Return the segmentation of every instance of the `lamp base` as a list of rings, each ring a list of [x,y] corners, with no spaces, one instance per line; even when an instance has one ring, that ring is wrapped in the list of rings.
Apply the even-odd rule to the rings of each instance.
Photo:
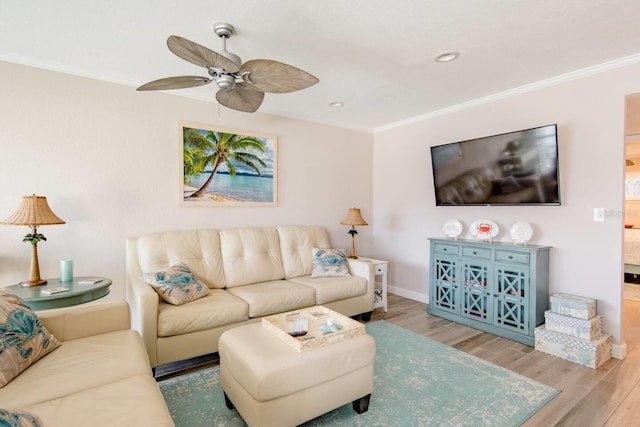
[[[43,285],[47,284],[47,280],[36,280],[34,281],[23,281],[19,283],[21,286],[22,287],[31,287]]]
[[[352,255],[353,256],[349,256],[346,258],[353,259],[358,259],[358,256]]]

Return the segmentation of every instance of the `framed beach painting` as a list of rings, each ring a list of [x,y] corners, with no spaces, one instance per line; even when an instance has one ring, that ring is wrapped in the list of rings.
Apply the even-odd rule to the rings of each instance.
[[[181,122],[179,128],[181,167],[180,203],[184,206],[277,206],[277,136],[247,131],[229,129],[193,123]]]

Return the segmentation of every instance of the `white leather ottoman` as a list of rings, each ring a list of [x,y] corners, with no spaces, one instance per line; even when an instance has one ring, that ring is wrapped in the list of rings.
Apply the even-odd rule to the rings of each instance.
[[[230,409],[236,408],[248,426],[296,426],[350,402],[357,413],[367,412],[370,396],[373,390],[373,366],[376,352],[375,341],[371,336],[364,334],[308,351],[298,352],[259,323],[234,328],[223,333],[219,340],[220,378],[227,405]]]

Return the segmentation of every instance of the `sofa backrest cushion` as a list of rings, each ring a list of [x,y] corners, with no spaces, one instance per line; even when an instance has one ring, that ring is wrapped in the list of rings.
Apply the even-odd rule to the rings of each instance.
[[[280,240],[280,248],[285,275],[286,279],[310,275],[313,268],[313,260],[312,247],[327,249],[331,247],[327,229],[317,226],[282,226],[277,228]]]
[[[159,233],[142,236],[137,239],[137,250],[141,273],[152,273],[160,271],[177,264],[181,263],[188,267],[195,277],[206,284],[210,288],[223,288],[226,284],[225,277],[223,273],[219,234],[218,230],[188,230]]]
[[[279,239],[276,228],[264,228],[254,227],[223,230],[219,232],[222,258],[222,266],[226,282],[226,287],[232,287],[274,280],[284,279],[284,272],[280,250]]]

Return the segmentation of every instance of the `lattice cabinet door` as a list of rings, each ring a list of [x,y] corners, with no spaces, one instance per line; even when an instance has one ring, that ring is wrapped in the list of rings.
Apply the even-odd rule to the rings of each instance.
[[[461,311],[461,315],[479,321],[491,323],[492,321],[491,301],[492,303],[491,290],[490,265],[486,263],[475,261],[462,261],[461,271],[463,280],[461,284],[462,292]]]
[[[494,324],[503,328],[522,333],[527,333],[529,328],[529,317],[528,306],[530,287],[530,275],[528,269],[521,269],[508,266],[502,266],[496,265],[495,270],[494,295],[495,299]]]
[[[432,282],[433,286],[430,290],[430,304],[439,309],[451,313],[459,313],[458,298],[458,290],[456,282],[456,278],[458,274],[458,262],[454,259],[437,257],[433,259],[432,270]]]

